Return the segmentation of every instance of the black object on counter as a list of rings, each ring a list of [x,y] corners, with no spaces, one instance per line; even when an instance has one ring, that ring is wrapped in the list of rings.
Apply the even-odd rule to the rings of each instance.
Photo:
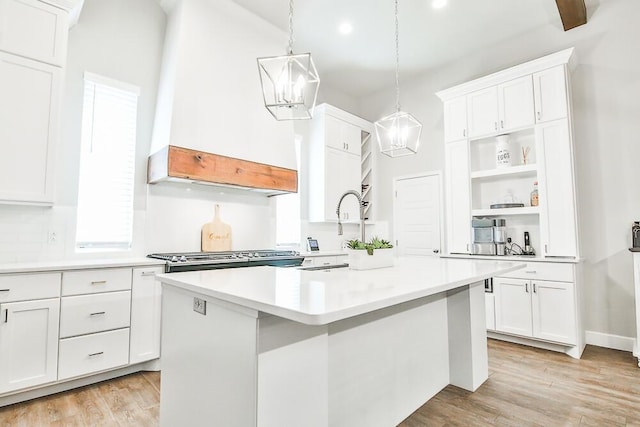
[[[638,221],[637,221],[633,223],[632,228],[632,247],[635,248],[640,248],[640,222]]]

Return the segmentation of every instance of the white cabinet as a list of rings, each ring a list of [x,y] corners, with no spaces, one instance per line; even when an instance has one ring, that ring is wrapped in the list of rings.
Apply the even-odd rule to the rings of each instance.
[[[48,204],[53,203],[53,170],[54,152],[58,135],[61,70],[53,66],[6,53],[0,51],[0,129],[0,141],[3,141],[4,148],[0,157],[0,202],[8,202]]]
[[[129,363],[133,364],[158,358],[160,354],[161,316],[161,283],[155,278],[155,274],[160,274],[165,271],[161,266],[151,268],[139,268],[133,269],[133,278],[131,296],[131,323],[130,354]]]
[[[498,92],[498,97],[499,131],[504,132],[534,124],[534,113],[533,90],[532,79],[530,75],[506,82],[497,86]]]
[[[309,215],[309,222],[334,222],[338,220],[336,210],[340,198],[346,191],[354,190],[361,194],[362,189],[363,167],[361,163],[361,149],[363,141],[367,141],[371,133],[369,127],[370,123],[328,105],[323,104],[317,108],[313,118],[309,125],[307,140],[308,149]],[[358,222],[360,217],[360,207],[356,198],[352,196],[347,196],[341,206],[341,221]],[[367,174],[372,173],[367,167]]]
[[[62,66],[65,60],[68,32],[68,12],[64,10],[37,0],[0,0],[0,50],[54,65]]]
[[[57,378],[60,278],[60,273],[45,274],[5,275],[0,276],[0,394],[52,382]]]
[[[467,95],[467,114],[469,137],[472,138],[486,135],[498,132],[498,98],[497,87],[493,86],[491,87],[477,91]]]
[[[345,151],[358,156],[360,155],[361,133],[361,129],[357,126],[327,114],[325,117],[325,142],[328,147],[331,147],[341,151]]]
[[[465,95],[460,97],[444,102],[444,134],[445,142],[451,142],[467,138],[467,103]]]
[[[479,137],[487,135],[506,132],[534,124],[534,100],[532,80],[531,74],[480,90],[467,95],[469,138]]]
[[[536,127],[536,146],[539,168],[539,197],[541,210],[540,221],[542,250],[544,256],[558,256],[573,257],[577,256],[577,222],[574,186],[573,157],[571,149],[571,142],[567,119],[541,124]]]
[[[568,113],[567,90],[565,68],[562,64],[533,74],[536,123],[540,123],[555,120],[567,117]]]
[[[496,322],[495,331],[570,345],[576,344],[576,302],[573,282],[566,282],[509,278],[494,278],[495,312]]]
[[[316,256],[318,255],[309,256],[305,256],[303,261],[302,266],[306,267],[319,266],[326,266],[342,264],[348,262],[348,254],[342,255],[324,255]]]
[[[471,230],[470,225],[471,212],[470,211],[469,144],[467,140],[459,141],[445,144],[445,170],[447,222],[447,249],[449,253],[469,253],[470,237]]]

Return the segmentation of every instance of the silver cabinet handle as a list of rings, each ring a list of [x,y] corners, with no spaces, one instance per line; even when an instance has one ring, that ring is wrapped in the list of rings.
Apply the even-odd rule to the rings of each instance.
[[[9,292],[12,290],[10,289],[0,289],[0,292]]]
[[[463,133],[462,131],[463,137],[466,137],[466,129],[463,129]]]
[[[536,286],[535,282],[534,284],[533,282],[533,293],[537,293]]]
[[[100,281],[92,281],[91,284],[93,285],[106,284],[107,282],[106,280],[102,280]]]
[[[501,127],[503,130],[504,128],[504,121],[502,120],[500,121]]]
[[[527,293],[529,292],[528,287],[528,283],[525,283],[525,292]]]
[[[102,351],[100,352],[99,352],[88,354],[88,357],[92,357],[96,356],[101,355],[105,352]]]
[[[528,270],[530,271],[525,271],[525,273],[530,274],[535,274],[538,272],[535,270]]]
[[[324,262],[323,265],[329,265],[332,263],[328,262]]]
[[[536,112],[538,122],[540,119],[541,121],[541,112],[539,111]]]
[[[496,122],[494,122],[494,126],[495,130],[498,130],[498,123]]]
[[[5,309],[5,312],[4,323],[8,323],[8,309]]]
[[[548,246],[549,245],[545,244],[545,254],[548,253]]]
[[[107,313],[103,311],[100,312],[98,312],[90,313],[90,316],[93,316],[104,315]]]
[[[143,271],[141,274],[141,276],[154,276],[157,274],[153,271]]]

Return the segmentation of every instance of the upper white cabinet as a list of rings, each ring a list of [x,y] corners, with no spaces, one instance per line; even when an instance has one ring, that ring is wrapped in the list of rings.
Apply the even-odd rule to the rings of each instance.
[[[460,96],[460,97],[444,102],[444,127],[445,143],[467,138],[467,101],[465,96]]]
[[[498,85],[498,106],[499,120],[498,127],[499,131],[505,132],[534,124],[534,111],[532,78],[529,75]]]
[[[52,176],[54,148],[58,134],[61,69],[56,67],[21,57],[0,52],[0,129],[0,138],[5,148],[0,159],[0,202],[19,202],[45,204],[53,202],[53,189]]]
[[[498,99],[496,87],[490,87],[485,89],[473,92],[467,96],[467,100],[469,137],[472,138],[494,133],[498,131]]]
[[[567,91],[565,68],[563,65],[559,65],[533,74],[534,91],[535,99],[535,115],[537,124],[567,117],[568,112]]]
[[[373,201],[371,197],[371,188],[373,181],[370,176],[372,168],[371,164],[370,139],[372,132],[372,124],[358,117],[323,103],[315,109],[314,117],[310,122],[305,139],[308,151],[309,222],[334,222],[338,220],[336,209],[341,196],[347,191],[354,190],[362,195],[366,190],[367,200],[367,208]],[[340,220],[344,222],[357,222],[360,217],[360,207],[356,198],[348,195],[342,203]],[[361,155],[363,148],[366,152],[365,157]]]
[[[48,205],[53,204],[53,172],[56,146],[59,135],[59,117],[62,68],[66,60],[66,54],[69,23],[69,9],[78,8],[72,12],[77,15],[81,6],[79,0],[65,0],[58,8],[55,0],[44,2],[36,0],[0,0],[0,95],[0,139],[6,145],[0,160],[0,203]]]
[[[68,11],[37,0],[0,0],[0,50],[54,65],[63,66],[66,56],[68,32]]]
[[[578,249],[576,206],[574,188],[574,182],[573,159],[569,126],[567,120],[563,119],[558,121],[545,123],[536,127],[536,148],[538,157],[540,204],[541,251],[543,256],[566,256],[573,257],[577,256]]]
[[[492,134],[503,133],[534,124],[534,103],[532,79],[531,74],[513,80],[470,93],[467,97],[469,136],[471,138],[480,137]]]

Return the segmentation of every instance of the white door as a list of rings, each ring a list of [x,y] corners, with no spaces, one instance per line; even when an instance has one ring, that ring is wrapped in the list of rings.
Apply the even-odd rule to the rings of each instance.
[[[497,89],[496,86],[474,92],[467,96],[467,116],[469,137],[476,137],[498,132],[498,106]]]
[[[0,304],[0,394],[7,392],[52,382],[57,380],[58,340],[60,300],[56,298],[49,299],[7,303]]]
[[[532,77],[529,75],[498,85],[499,113],[500,122],[499,126],[501,130],[506,131],[527,126],[534,125],[534,103]]]
[[[447,212],[446,216],[447,248],[448,253],[469,253],[471,230],[469,152],[468,140],[459,141],[445,144],[445,160],[446,204]]]
[[[533,327],[533,336],[537,338],[558,342],[570,344],[576,344],[576,339],[575,332],[576,328],[574,288],[574,284],[569,282],[533,281],[532,286],[533,297],[532,301]]]
[[[154,267],[152,268],[139,268],[133,269],[131,299],[130,364],[132,364],[154,359],[160,357],[161,309],[161,284],[154,275],[163,273],[163,267]]]
[[[542,246],[542,251],[545,256],[562,256],[575,257],[577,253],[577,237],[576,226],[577,222],[574,199],[573,168],[571,145],[567,120],[554,121],[536,126],[536,154],[539,166],[539,205],[541,209],[540,220]]]
[[[463,139],[467,137],[467,122],[466,97],[462,96],[448,101],[444,102],[444,128],[445,142],[451,142]]]
[[[567,117],[567,95],[565,73],[565,68],[563,64],[559,66],[533,74],[536,123],[546,122]]]
[[[493,281],[495,301],[495,327],[497,331],[526,336],[532,336],[531,284],[528,280],[505,278],[494,278]]]
[[[394,226],[397,251],[397,255],[434,255],[440,252],[441,239],[440,202],[441,198],[440,181],[440,176],[436,174],[425,176],[395,180]]]

